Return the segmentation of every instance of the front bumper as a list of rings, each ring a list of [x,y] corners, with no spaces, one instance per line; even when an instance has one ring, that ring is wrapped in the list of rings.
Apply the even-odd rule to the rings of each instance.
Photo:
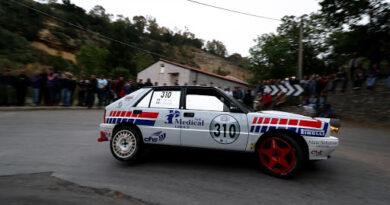
[[[113,129],[115,125],[116,124],[111,124],[101,123],[100,126],[100,137],[98,138],[98,142],[109,141],[111,138]]]
[[[308,145],[309,153],[309,159],[312,160],[320,160],[329,158],[331,153],[334,151],[339,144],[339,139],[336,137],[331,136],[329,137],[304,137]]]

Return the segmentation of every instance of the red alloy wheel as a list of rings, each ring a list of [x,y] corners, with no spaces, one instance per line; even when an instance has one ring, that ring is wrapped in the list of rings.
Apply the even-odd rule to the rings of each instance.
[[[278,137],[269,137],[262,142],[259,148],[259,156],[262,163],[266,168],[275,173],[281,174],[289,172],[294,167],[295,163],[295,151],[289,143],[282,139]]]

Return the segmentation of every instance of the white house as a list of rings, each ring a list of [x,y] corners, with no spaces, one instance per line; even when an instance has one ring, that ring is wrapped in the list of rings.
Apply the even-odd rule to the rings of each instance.
[[[154,85],[156,81],[159,86],[166,85],[174,85],[177,79],[179,85],[201,85],[214,86],[219,87],[223,89],[228,88],[232,89],[235,87],[244,87],[248,86],[248,83],[242,80],[232,76],[223,76],[219,75],[209,72],[203,71],[198,68],[193,67],[186,65],[181,64],[163,59],[160,60],[146,68],[137,74],[137,81],[141,79],[145,82],[149,77]]]

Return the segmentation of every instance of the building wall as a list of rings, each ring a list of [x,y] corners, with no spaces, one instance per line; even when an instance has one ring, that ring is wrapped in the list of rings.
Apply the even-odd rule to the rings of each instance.
[[[193,81],[196,80],[198,85],[202,85],[205,84],[210,87],[210,83],[213,82],[213,85],[217,87],[222,87],[220,88],[224,89],[228,87],[231,89],[233,89],[235,87],[245,87],[245,85],[233,82],[234,81],[231,81],[219,78],[201,73],[193,71],[191,71],[190,79],[191,85]]]
[[[165,83],[168,85],[173,85],[176,78],[179,80],[179,85],[183,85],[186,83],[189,85],[193,85],[193,81],[196,80],[198,85],[207,84],[205,85],[210,86],[210,83],[213,82],[214,86],[223,88],[229,87],[232,89],[235,87],[245,87],[245,85],[237,83],[227,80],[208,75],[177,66],[162,61],[158,61],[142,71],[138,73],[137,77],[137,81],[142,78],[145,83],[147,78],[150,78],[153,83],[156,82],[161,86]],[[164,63],[164,68],[162,73],[161,66]],[[172,73],[178,73],[178,75],[172,75]]]
[[[158,61],[142,71],[138,73],[137,78],[137,82],[139,79],[143,79],[145,83],[147,78],[150,78],[154,85],[154,82],[158,82],[158,85],[161,86],[165,83],[169,86],[170,85],[174,85],[174,82],[176,78],[179,80],[179,85],[184,85],[184,83],[189,83],[190,75],[190,70],[186,69],[173,65],[160,61]],[[163,72],[161,72],[161,64],[164,64],[164,67]],[[173,75],[169,73],[178,73],[178,75]]]

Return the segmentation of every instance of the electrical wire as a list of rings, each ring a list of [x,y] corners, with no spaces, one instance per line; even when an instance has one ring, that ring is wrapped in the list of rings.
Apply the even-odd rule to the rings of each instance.
[[[21,2],[15,1],[16,0],[11,0],[11,2],[32,10],[36,12],[56,20],[74,27],[92,34],[96,34],[102,38],[127,46],[132,48],[137,49],[141,51],[146,52],[164,59],[171,60],[178,62],[181,62],[176,59],[162,55],[158,53],[152,51],[146,50],[148,49],[141,48],[133,44],[127,43],[113,38],[99,33],[85,28],[81,26],[75,24],[60,18],[52,15],[40,10],[30,6]]]
[[[245,12],[238,11],[221,7],[213,5],[200,2],[192,0],[186,0],[192,3],[194,3],[205,6],[214,8],[231,12],[236,13],[253,17],[265,19],[270,20],[276,21],[280,21],[282,20],[270,17],[262,16]]]

